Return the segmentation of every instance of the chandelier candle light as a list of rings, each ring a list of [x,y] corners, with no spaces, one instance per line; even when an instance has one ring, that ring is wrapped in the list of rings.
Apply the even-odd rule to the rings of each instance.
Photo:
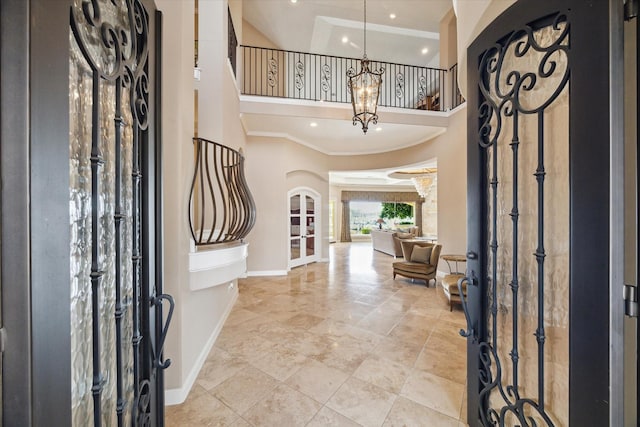
[[[383,69],[371,71],[370,66],[370,62],[366,54],[366,0],[364,0],[364,54],[361,63],[361,69],[359,73],[355,75],[355,71],[352,67],[346,73],[349,80],[349,85],[351,96],[351,100],[354,114],[353,119],[353,126],[360,122],[364,133],[367,133],[369,121],[376,125],[378,119],[377,108],[382,80]]]

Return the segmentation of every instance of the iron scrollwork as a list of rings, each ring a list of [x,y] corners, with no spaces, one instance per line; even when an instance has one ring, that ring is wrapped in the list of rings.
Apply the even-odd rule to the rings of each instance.
[[[405,83],[404,74],[400,73],[396,73],[396,84],[395,91],[396,97],[400,99],[404,97],[404,93]]]
[[[426,88],[427,87],[426,78],[424,75],[420,75],[418,79],[418,101],[424,101],[427,95],[427,91]]]
[[[274,87],[277,85],[278,79],[278,61],[274,58],[272,57],[268,59],[268,61],[267,82],[270,87]]]
[[[328,63],[327,65],[326,63],[322,65],[321,70],[321,87],[322,91],[326,93],[330,91],[331,87],[331,68]]]
[[[558,13],[549,20],[540,23],[537,28],[532,25],[513,32],[485,51],[480,60],[479,69],[479,88],[481,96],[478,108],[479,117],[478,142],[482,149],[493,147],[491,155],[492,176],[489,181],[489,195],[492,199],[490,226],[491,276],[487,278],[489,301],[490,330],[491,342],[482,337],[479,345],[480,363],[480,419],[484,426],[505,425],[505,419],[516,420],[520,426],[554,425],[552,418],[545,410],[544,393],[544,347],[545,339],[544,316],[544,267],[545,251],[543,242],[544,228],[543,220],[544,186],[545,173],[543,156],[544,136],[539,131],[538,140],[538,166],[534,174],[537,182],[538,220],[538,246],[534,254],[538,267],[538,301],[536,338],[538,346],[538,397],[534,399],[522,396],[518,381],[519,342],[518,337],[518,292],[519,286],[517,268],[518,260],[517,241],[519,217],[518,198],[518,115],[537,115],[539,128],[543,126],[544,112],[558,97],[565,87],[569,78],[569,23],[566,15]],[[513,206],[510,213],[513,230],[513,269],[511,281],[513,325],[512,336],[513,349],[509,353],[512,365],[511,384],[503,385],[503,365],[498,352],[497,336],[498,294],[497,260],[498,255],[497,225],[498,161],[502,158],[498,155],[497,144],[505,120],[513,121],[514,135],[510,144],[513,160]],[[490,396],[496,390],[503,400],[499,408],[490,407],[497,402]],[[535,91],[544,83],[549,92]],[[471,336],[474,330],[460,331],[465,336]],[[522,58],[535,59],[536,63],[532,65]],[[466,304],[463,298],[463,305],[467,317]],[[540,36],[541,31],[545,31],[545,37]],[[509,57],[509,66],[504,59]]]
[[[299,61],[297,61],[295,65],[295,85],[296,89],[300,91],[304,88],[304,81],[305,67],[303,62]]]

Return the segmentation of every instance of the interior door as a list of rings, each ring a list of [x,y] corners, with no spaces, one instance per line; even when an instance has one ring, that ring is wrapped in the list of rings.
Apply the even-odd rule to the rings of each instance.
[[[556,0],[519,0],[486,28],[468,49],[468,242],[467,301],[464,305],[469,327],[460,333],[468,337],[468,421],[470,425],[622,425],[616,392],[617,384],[609,382],[616,374],[610,365],[618,355],[610,352],[610,339],[619,334],[610,318],[611,307],[621,305],[621,264],[614,260],[621,257],[622,230],[616,225],[623,210],[621,193],[614,189],[621,185],[622,141],[615,121],[620,119],[619,97],[610,97],[612,81],[620,81],[619,66],[613,58],[620,59],[619,30],[623,2]]]
[[[317,261],[318,257],[317,247],[318,243],[316,236],[317,235],[319,198],[317,193],[307,190],[296,190],[289,193],[289,268],[291,268]]]

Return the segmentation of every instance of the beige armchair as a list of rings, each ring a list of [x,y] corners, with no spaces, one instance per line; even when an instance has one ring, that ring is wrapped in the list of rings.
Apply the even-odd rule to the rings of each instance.
[[[437,267],[442,245],[430,243],[423,241],[411,240],[413,241],[401,241],[404,261],[393,262],[393,279],[398,275],[425,280],[428,287],[431,279],[435,281],[437,272]]]

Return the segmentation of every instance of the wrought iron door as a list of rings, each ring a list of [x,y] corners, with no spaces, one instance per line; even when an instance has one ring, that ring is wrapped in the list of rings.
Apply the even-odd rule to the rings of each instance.
[[[546,1],[520,0],[499,17],[473,42],[468,51],[468,272],[459,285],[467,287],[467,301],[462,300],[469,327],[460,333],[468,338],[468,420],[471,425],[516,425],[520,426],[563,425],[607,425],[609,421],[609,224],[609,156],[610,150],[609,63],[609,5],[603,1]]]
[[[171,363],[163,360],[162,350],[173,308],[171,296],[162,293],[160,223],[160,136],[156,117],[159,113],[158,75],[160,28],[160,17],[151,1],[133,0],[75,0],[70,8],[69,57],[71,264],[72,425],[163,425],[163,393],[162,371]],[[162,314],[162,302],[169,302],[170,308],[165,323]]]

